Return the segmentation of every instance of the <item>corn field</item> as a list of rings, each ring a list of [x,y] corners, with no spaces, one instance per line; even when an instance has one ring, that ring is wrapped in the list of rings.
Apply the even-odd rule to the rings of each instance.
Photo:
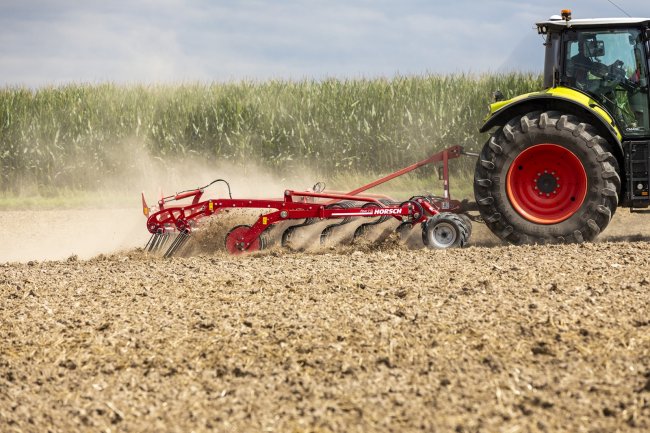
[[[478,130],[485,116],[491,93],[498,88],[508,97],[541,88],[541,77],[528,74],[465,75],[400,77],[386,79],[245,82],[210,84],[149,85],[83,84],[33,89],[10,87],[0,88],[0,193],[20,193],[27,185],[40,191],[73,190],[93,190],[102,187],[101,178],[114,176],[129,180],[139,173],[138,158],[146,155],[161,164],[191,158],[209,162],[229,162],[235,165],[245,165],[251,161],[275,171],[297,170],[307,166],[317,172],[332,174],[347,172],[382,173],[411,163],[442,147],[457,144],[476,150],[486,140]],[[461,169],[470,170],[468,160]]]

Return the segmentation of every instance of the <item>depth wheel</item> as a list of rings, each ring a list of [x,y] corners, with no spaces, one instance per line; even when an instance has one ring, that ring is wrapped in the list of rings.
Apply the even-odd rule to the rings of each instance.
[[[422,224],[422,238],[424,245],[432,249],[441,249],[461,247],[465,246],[469,240],[470,224],[469,226],[463,217],[452,213],[446,212],[435,215]]]
[[[465,222],[466,226],[468,229],[468,238],[471,237],[472,233],[472,221],[467,214],[455,214],[459,217]]]
[[[616,159],[609,151],[609,144],[600,136],[592,125],[582,122],[576,116],[551,111],[547,112],[531,112],[513,119],[495,133],[484,146],[477,162],[475,173],[474,192],[481,216],[491,230],[500,238],[510,243],[519,244],[558,242],[581,242],[593,240],[607,227],[617,206],[621,183]]]
[[[264,249],[265,245],[265,240],[261,236],[255,239],[246,247],[243,240],[245,236],[252,227],[248,225],[239,225],[232,228],[227,234],[225,238],[225,247],[228,252],[233,255],[239,255]]]

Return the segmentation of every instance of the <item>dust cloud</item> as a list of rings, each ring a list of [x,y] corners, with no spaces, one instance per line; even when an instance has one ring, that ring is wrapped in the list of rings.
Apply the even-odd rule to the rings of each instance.
[[[86,209],[7,211],[0,212],[0,224],[3,242],[0,243],[0,262],[40,260],[59,260],[74,256],[86,259],[101,253],[107,253],[144,245],[147,238],[144,215],[135,208],[130,209]]]
[[[155,205],[160,197],[205,186],[216,179],[224,179],[229,183],[233,198],[263,198],[282,197],[285,189],[308,190],[319,180],[304,169],[291,171],[290,176],[278,176],[254,161],[243,163],[233,163],[226,161],[212,163],[193,157],[171,162],[152,157],[141,143],[129,141],[119,145],[112,152],[124,166],[120,173],[94,176],[91,181],[103,185],[97,192],[98,197],[111,197],[110,205],[101,203],[76,209],[19,210],[0,211],[0,262],[40,260],[60,260],[74,256],[85,259],[98,255],[144,246],[149,237],[142,210],[140,193],[144,192],[149,206]],[[218,183],[205,190],[202,199],[228,198],[228,190],[224,183]],[[255,216],[242,223],[253,223]],[[177,202],[189,204],[190,198]]]

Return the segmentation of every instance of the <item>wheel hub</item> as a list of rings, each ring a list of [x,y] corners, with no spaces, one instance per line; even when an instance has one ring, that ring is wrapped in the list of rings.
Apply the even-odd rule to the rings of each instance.
[[[441,222],[436,225],[433,229],[432,243],[438,247],[445,248],[454,243],[456,239],[456,232],[454,228],[451,224],[445,222]]]
[[[538,190],[542,193],[557,193],[557,180],[554,174],[550,174],[546,172],[541,174],[537,177],[536,184]]]
[[[583,204],[587,191],[587,178],[585,169],[579,158],[567,148],[554,144],[537,144],[526,149],[517,156],[508,170],[506,183],[507,195],[515,211],[529,221],[540,224],[555,224],[565,220],[574,215]]]

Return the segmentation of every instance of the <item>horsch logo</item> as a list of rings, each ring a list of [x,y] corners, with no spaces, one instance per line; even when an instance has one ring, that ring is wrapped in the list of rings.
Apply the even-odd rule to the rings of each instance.
[[[402,210],[401,208],[397,208],[387,209],[382,208],[380,209],[376,209],[373,211],[373,215],[396,215],[401,214]]]

